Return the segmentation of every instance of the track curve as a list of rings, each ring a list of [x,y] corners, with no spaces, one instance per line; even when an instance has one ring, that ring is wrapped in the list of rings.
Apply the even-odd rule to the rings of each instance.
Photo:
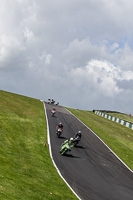
[[[94,133],[90,130],[82,123],[68,111],[64,108],[59,106],[54,105],[57,111],[55,117],[51,117],[51,109],[54,107],[52,105],[45,103],[48,121],[52,155],[55,163],[59,170],[61,174],[65,179],[78,196],[83,200],[133,200],[133,173],[124,166],[109,149],[96,137]],[[82,130],[82,137],[80,142],[78,146],[73,148],[71,152],[66,154],[66,156],[62,156],[59,152],[62,142],[66,139],[74,136],[74,135],[78,130]],[[61,138],[57,138],[55,131],[56,126],[60,122],[62,122],[64,126],[64,131]]]

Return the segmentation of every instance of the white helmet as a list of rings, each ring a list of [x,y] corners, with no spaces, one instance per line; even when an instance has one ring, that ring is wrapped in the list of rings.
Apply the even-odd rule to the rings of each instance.
[[[81,136],[81,131],[78,131],[78,135]]]
[[[73,138],[70,138],[70,141],[73,141]]]

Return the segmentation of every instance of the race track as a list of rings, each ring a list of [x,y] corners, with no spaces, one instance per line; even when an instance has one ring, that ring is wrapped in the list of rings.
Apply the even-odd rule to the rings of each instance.
[[[54,161],[62,175],[66,180],[71,187],[77,194],[82,200],[133,200],[133,173],[123,165],[119,159],[117,159],[115,155],[96,137],[94,133],[90,130],[74,116],[68,111],[64,108],[59,106],[54,106],[56,109],[56,114],[53,118],[50,113],[53,105],[45,103],[49,126],[50,139],[51,145],[52,154]],[[64,140],[68,138],[73,137],[78,130],[82,130],[82,137],[80,142],[78,146],[74,148],[64,156],[59,153],[60,147]],[[62,122],[64,126],[64,131],[61,138],[57,138],[55,131],[56,126],[60,122]]]

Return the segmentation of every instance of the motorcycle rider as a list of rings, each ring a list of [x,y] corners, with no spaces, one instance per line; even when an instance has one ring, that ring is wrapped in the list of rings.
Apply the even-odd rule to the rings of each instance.
[[[48,99],[48,104],[52,103],[51,102],[51,99]]]
[[[74,145],[73,140],[75,139],[71,138],[63,142],[61,146],[60,152],[63,156],[67,151],[71,151],[71,148],[75,146]]]
[[[51,111],[51,114],[54,115],[56,111],[56,109],[54,107]]]
[[[56,127],[56,129],[61,128],[63,131],[64,129],[63,124],[60,122]]]
[[[80,141],[81,139],[81,131],[79,131],[75,134],[74,138],[75,140]]]
[[[65,140],[62,144],[62,146],[67,143],[68,143],[69,146],[72,147],[74,146],[73,141],[74,143],[74,138],[69,138],[71,139]]]
[[[55,107],[51,110],[56,111]]]
[[[64,129],[63,126],[64,125],[60,122],[56,127],[56,133],[59,138]]]
[[[54,104],[55,102],[53,98],[51,101],[51,104]]]

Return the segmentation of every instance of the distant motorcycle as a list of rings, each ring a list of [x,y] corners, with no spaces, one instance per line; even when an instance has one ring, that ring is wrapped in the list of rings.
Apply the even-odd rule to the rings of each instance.
[[[56,133],[58,138],[59,138],[63,131],[63,129],[61,128],[57,128]]]
[[[61,154],[64,155],[69,151],[72,151],[70,150],[74,147],[73,142],[73,138],[69,139],[71,140],[66,140],[62,145],[60,151]]]
[[[51,103],[52,104],[56,103],[55,102],[52,98]]]
[[[50,104],[51,102],[51,100],[49,98],[47,103]]]
[[[56,111],[54,110],[55,109],[51,110],[51,113],[52,117],[55,115]]]

